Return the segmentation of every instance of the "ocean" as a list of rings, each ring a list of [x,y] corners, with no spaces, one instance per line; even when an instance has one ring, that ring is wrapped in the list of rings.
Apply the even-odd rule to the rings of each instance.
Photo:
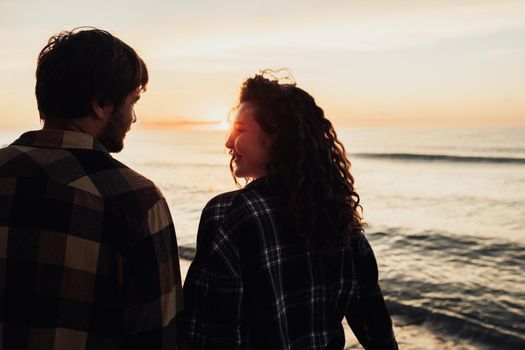
[[[366,129],[340,129],[337,133],[347,149],[352,165],[352,170],[367,224],[366,234],[374,249],[379,264],[380,282],[395,324],[422,327],[438,336],[459,339],[472,348],[503,349],[525,349],[525,128],[438,129],[418,128]],[[166,197],[174,219],[180,247],[193,247],[201,211],[209,199],[220,193],[236,189],[228,169],[229,157],[224,149],[225,132],[216,130],[177,130],[155,131],[138,130],[130,132],[126,139],[126,149],[115,157],[156,182]],[[420,343],[406,349],[426,349]],[[3,133],[0,140],[4,144],[10,142]]]

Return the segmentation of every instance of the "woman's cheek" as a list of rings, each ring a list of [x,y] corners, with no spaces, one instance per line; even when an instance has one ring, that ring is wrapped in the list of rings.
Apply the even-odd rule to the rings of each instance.
[[[234,145],[235,147],[235,151],[242,155],[248,146],[246,135],[242,134],[240,134],[236,137]]]

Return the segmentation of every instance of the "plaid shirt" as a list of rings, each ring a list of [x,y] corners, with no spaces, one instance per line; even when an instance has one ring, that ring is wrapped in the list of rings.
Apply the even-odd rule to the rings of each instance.
[[[183,306],[180,274],[175,231],[165,199],[153,183],[114,159],[99,142],[89,135],[77,132],[56,130],[42,130],[25,133],[11,145],[0,150],[0,349],[15,349],[67,350],[74,349],[177,349],[177,338],[175,316]]]
[[[366,349],[398,349],[393,332],[391,320],[378,284],[378,270],[372,249],[363,234],[356,237],[349,247],[343,247],[331,258],[322,258],[314,253],[308,241],[292,234],[286,214],[277,196],[269,191],[263,179],[258,179],[241,190],[220,195],[210,201],[203,211],[198,234],[196,254],[184,284],[189,342],[193,349],[343,349],[345,341],[342,320],[346,318],[358,339]]]

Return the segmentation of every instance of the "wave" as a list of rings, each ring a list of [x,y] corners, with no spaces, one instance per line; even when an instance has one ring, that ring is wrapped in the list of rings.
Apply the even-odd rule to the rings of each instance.
[[[178,254],[180,258],[190,261],[192,261],[195,256],[195,254],[196,250],[195,245],[190,243],[191,244],[183,245],[179,244],[178,249]]]
[[[390,311],[394,318],[394,322],[400,325],[412,325],[424,327],[435,333],[460,339],[465,339],[492,349],[525,349],[525,326],[522,321],[524,313],[520,274],[521,269],[525,264],[525,245],[520,242],[509,241],[497,238],[483,238],[472,236],[462,236],[431,231],[408,232],[400,227],[367,233],[368,238],[385,265],[379,266],[386,273],[380,281]],[[179,257],[191,260],[196,252],[193,244],[179,246]],[[466,278],[448,278],[448,274],[461,274]],[[388,273],[394,267],[395,272]]]
[[[499,157],[466,156],[447,155],[439,154],[423,154],[401,153],[357,153],[351,155],[352,157],[391,160],[410,161],[452,162],[475,163],[522,164],[525,164],[525,158]]]
[[[405,232],[400,228],[392,228],[382,231],[369,233],[368,238],[378,254],[382,256],[383,271],[390,271],[395,265],[395,272],[384,275],[381,284],[391,312],[407,324],[423,325],[435,332],[486,344],[489,348],[508,349],[525,348],[525,325],[522,321],[524,315],[521,271],[525,264],[524,243],[495,238],[487,238],[465,235],[455,235],[428,230],[421,232]]]
[[[227,167],[227,163],[213,164],[215,163],[196,163],[184,162],[186,163],[171,161],[145,161],[140,164],[151,168],[168,168],[181,167],[204,168],[223,168]]]
[[[435,332],[464,339],[468,339],[491,348],[504,349],[521,349],[525,348],[525,337],[521,334],[503,329],[478,321],[471,320],[424,307],[416,307],[404,304],[400,302],[386,299],[387,306],[394,319],[402,325],[412,325],[423,326],[428,328]]]
[[[442,255],[461,257],[465,258],[465,260],[490,257],[500,257],[499,263],[507,263],[511,266],[518,264],[525,264],[525,246],[522,242],[506,240],[498,238],[488,238],[465,235],[457,235],[444,233],[428,230],[418,233],[403,233],[397,232],[394,228],[393,233],[380,231],[367,233],[367,237],[372,241],[381,240],[387,240],[389,245],[393,248],[408,250],[419,250]]]

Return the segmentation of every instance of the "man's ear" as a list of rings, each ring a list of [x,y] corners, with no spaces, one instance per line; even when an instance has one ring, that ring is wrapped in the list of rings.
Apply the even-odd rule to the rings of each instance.
[[[103,120],[108,120],[112,113],[114,108],[113,104],[101,104],[99,99],[93,99],[92,104],[93,116],[98,119]]]

